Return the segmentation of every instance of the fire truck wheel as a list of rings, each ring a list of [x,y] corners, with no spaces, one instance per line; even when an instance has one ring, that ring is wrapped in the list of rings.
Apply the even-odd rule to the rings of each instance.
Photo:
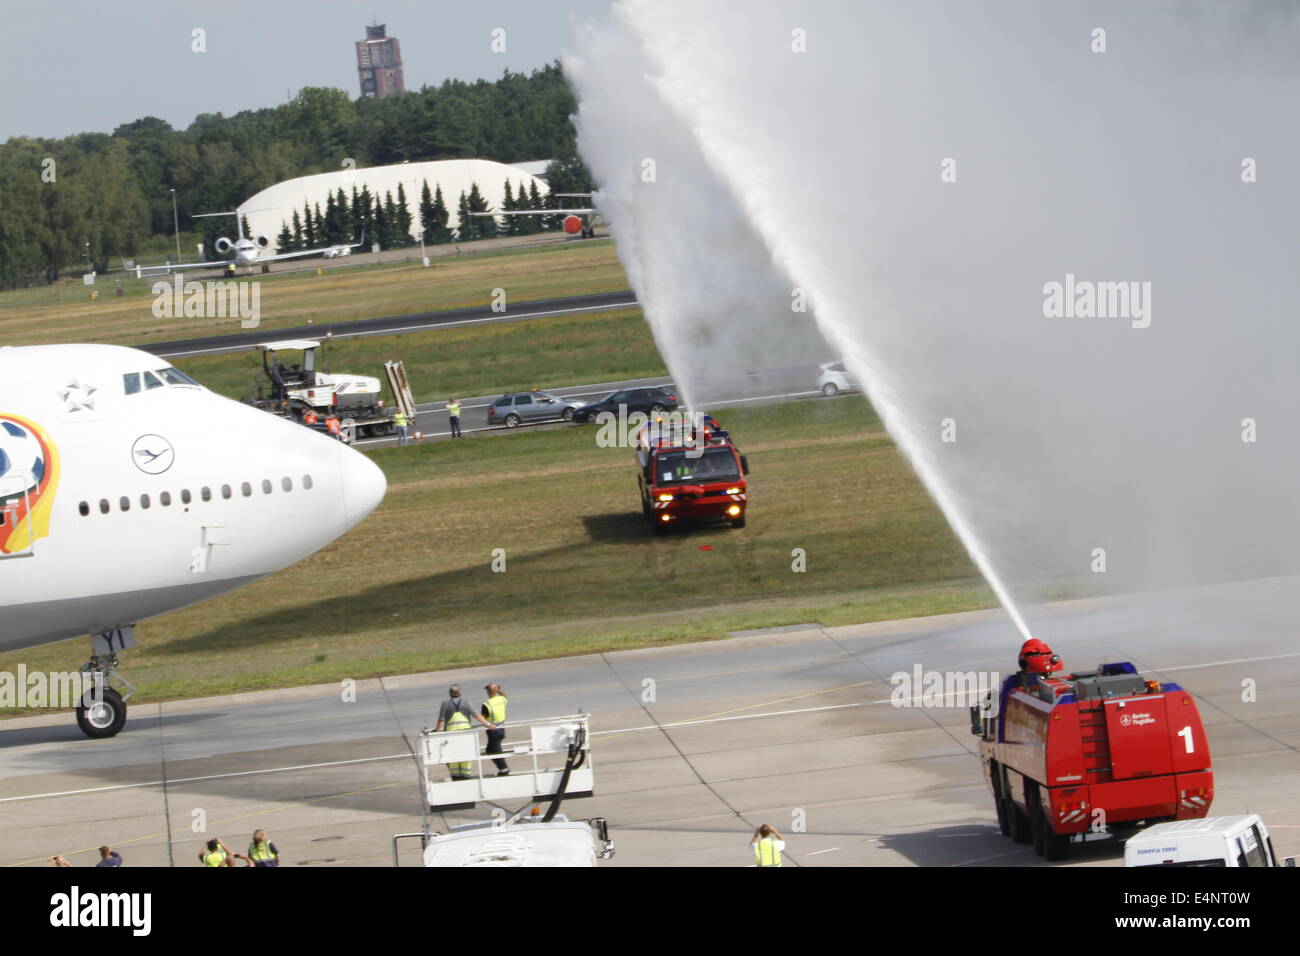
[[[995,797],[995,806],[998,825],[1001,835],[1006,836],[1011,835],[1011,818],[1005,798]]]
[[[668,530],[667,522],[657,521],[652,522],[654,534],[657,536],[662,536],[667,535]]]
[[[1035,853],[1040,856],[1045,856],[1047,840],[1045,831],[1047,826],[1039,804],[1036,799],[1031,804],[1029,825],[1032,835],[1032,840]]]
[[[1010,835],[1015,843],[1022,844],[1029,844],[1033,838],[1030,832],[1029,820],[1009,796],[1004,798],[1010,827]]]
[[[1036,800],[1033,804],[1033,818],[1030,823],[1033,834],[1035,852],[1049,861],[1058,861],[1066,859],[1069,855],[1069,835],[1055,833],[1047,816],[1044,812],[1040,802]]]

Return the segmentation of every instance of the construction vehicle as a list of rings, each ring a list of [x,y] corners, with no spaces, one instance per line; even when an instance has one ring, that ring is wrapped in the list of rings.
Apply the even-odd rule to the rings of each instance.
[[[522,730],[526,738],[495,754],[481,753],[476,730],[424,731],[418,737],[417,759],[420,766],[423,803],[431,813],[473,808],[480,802],[527,801],[513,814],[496,807],[493,819],[454,826],[446,834],[433,831],[425,815],[420,831],[393,835],[393,865],[400,865],[399,840],[419,839],[425,867],[468,866],[591,866],[615,853],[604,817],[574,822],[558,812],[563,800],[594,795],[594,771],[590,754],[589,713],[510,724],[512,732]],[[474,764],[472,775],[465,779],[447,779],[446,764]],[[509,775],[498,775],[494,764],[486,763],[498,759],[511,760]],[[547,800],[551,803],[545,814],[533,802]]]
[[[1197,867],[1295,867],[1294,856],[1279,864],[1270,834],[1262,819],[1256,813],[1223,817],[1170,822],[1149,827],[1128,840],[1125,845],[1125,867],[1160,866]]]
[[[264,343],[257,346],[262,355],[262,378],[257,382],[257,398],[245,398],[247,403],[320,430],[327,431],[346,443],[365,437],[381,437],[393,433],[396,411],[403,410],[413,422],[415,410],[401,361],[385,363],[386,374],[394,402],[390,405],[383,400],[380,380],[376,377],[326,372],[323,342],[303,339]]]
[[[710,416],[684,420],[673,413],[668,413],[648,422],[638,430],[635,443],[639,485],[643,515],[658,536],[665,534],[672,525],[688,521],[719,519],[727,521],[734,528],[743,528],[746,522],[748,459],[737,451],[728,433]]]
[[[1105,663],[1094,671],[1057,676],[1061,661],[1044,642],[1030,638],[1020,650],[1020,671],[1005,678],[997,696],[991,691],[971,709],[971,731],[980,738],[978,746],[985,777],[993,793],[1000,831],[1020,843],[1033,843],[1037,853],[1052,861],[1067,858],[1071,840],[1090,832],[1126,833],[1144,823],[1205,818],[1213,798],[1213,773],[1206,734],[1193,696],[1176,684],[1141,677],[1131,662]]]

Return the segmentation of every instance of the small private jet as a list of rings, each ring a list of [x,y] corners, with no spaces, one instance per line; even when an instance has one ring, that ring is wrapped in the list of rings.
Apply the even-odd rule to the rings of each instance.
[[[116,670],[119,652],[133,645],[136,622],[218,595],[297,562],[356,526],[380,503],[387,489],[384,473],[364,455],[323,434],[215,394],[158,357],[136,349],[104,345],[0,346],[0,654],[89,634],[92,652],[81,673],[97,679],[104,690],[82,698],[75,717],[89,737],[111,737],[123,728],[131,685]]]
[[[135,265],[136,277],[192,268],[223,268],[230,269],[245,267],[251,269],[254,265],[276,261],[315,255],[323,255],[328,258],[349,254],[364,243],[364,236],[355,244],[337,244],[325,247],[268,255],[261,251],[269,247],[270,241],[268,237],[261,235],[245,237],[243,233],[243,214],[236,210],[205,214],[195,214],[193,218],[203,218],[221,216],[234,216],[237,224],[237,237],[234,241],[222,236],[215,241],[216,253],[229,258],[192,263],[165,264],[153,266]]]

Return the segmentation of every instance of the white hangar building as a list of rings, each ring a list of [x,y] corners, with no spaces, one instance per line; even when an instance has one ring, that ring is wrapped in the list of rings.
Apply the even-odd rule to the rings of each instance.
[[[474,182],[492,210],[502,209],[506,179],[517,190],[521,182],[528,188],[535,182],[541,197],[549,192],[545,179],[526,170],[537,165],[525,163],[517,166],[482,159],[455,159],[349,169],[294,178],[271,186],[252,196],[239,207],[240,215],[246,215],[252,234],[266,236],[270,241],[269,251],[276,252],[276,239],[284,223],[291,223],[295,210],[300,215],[305,204],[325,210],[328,197],[342,188],[350,200],[354,185],[358,192],[364,187],[381,199],[390,191],[395,201],[399,184],[403,186],[412,220],[412,238],[419,238],[419,205],[423,185],[426,180],[432,193],[440,184],[448,213],[448,227],[454,230],[458,227],[457,205],[462,192],[468,194]]]

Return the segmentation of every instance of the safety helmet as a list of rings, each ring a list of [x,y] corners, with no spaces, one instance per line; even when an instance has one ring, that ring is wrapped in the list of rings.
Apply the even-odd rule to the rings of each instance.
[[[1023,643],[1019,653],[1019,669],[1034,673],[1049,673],[1061,669],[1062,665],[1060,659],[1045,642],[1031,637]]]

